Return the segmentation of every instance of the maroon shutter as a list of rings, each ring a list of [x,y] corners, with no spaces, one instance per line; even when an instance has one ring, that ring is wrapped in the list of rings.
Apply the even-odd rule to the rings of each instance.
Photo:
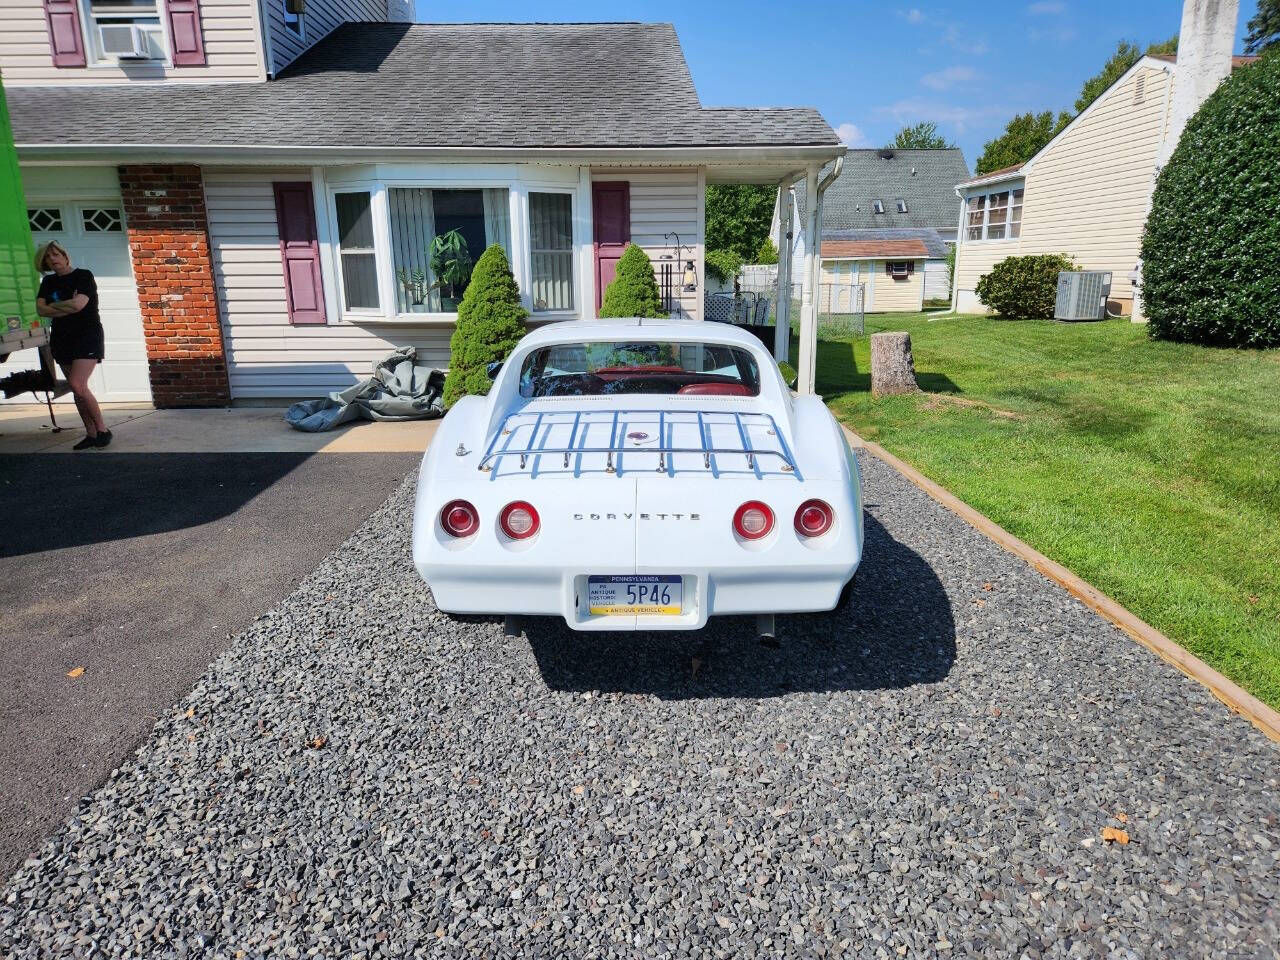
[[[885,261],[885,269],[886,275],[892,277],[893,273],[892,265],[892,261]]]
[[[596,269],[595,307],[598,314],[606,287],[615,277],[617,264],[630,240],[629,182],[601,181],[592,184],[593,224],[593,240]]]
[[[79,0],[44,0],[44,6],[48,27],[50,48],[54,67],[83,67],[87,65],[78,7]]]
[[[278,231],[290,320],[294,324],[322,324],[326,322],[323,285],[311,182],[274,182]]]
[[[202,34],[199,4],[198,0],[167,0],[166,5],[173,64],[177,66],[203,66],[206,62]]]

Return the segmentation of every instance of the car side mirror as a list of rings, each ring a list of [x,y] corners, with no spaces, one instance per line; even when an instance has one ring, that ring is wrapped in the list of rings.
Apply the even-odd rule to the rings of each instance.
[[[486,367],[486,372],[488,377],[491,381],[495,380],[503,365],[503,361],[496,361],[489,363]]]

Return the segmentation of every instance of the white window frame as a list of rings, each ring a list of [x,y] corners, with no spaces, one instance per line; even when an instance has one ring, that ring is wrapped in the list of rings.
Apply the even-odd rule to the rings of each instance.
[[[883,200],[878,198],[872,200],[873,215],[885,215],[885,209]]]
[[[572,318],[580,315],[584,307],[579,301],[582,294],[580,272],[578,260],[580,219],[579,214],[580,197],[578,189],[562,184],[547,186],[534,183],[522,184],[523,202],[521,213],[525,235],[524,275],[527,279],[521,284],[522,298],[528,301],[526,305],[532,315],[540,320],[556,320]],[[568,195],[570,199],[571,245],[570,250],[574,307],[567,309],[535,310],[532,303],[532,259],[533,255],[529,198],[530,193]]]
[[[968,194],[965,199],[962,227],[962,233],[958,241],[965,243],[999,243],[1020,239],[1022,220],[1021,215],[1025,205],[1025,185],[1014,182],[1000,185],[993,189],[988,189]],[[1008,194],[1008,200],[1004,208],[1006,214],[1003,224],[994,224],[1005,228],[1005,236],[997,238],[989,237],[990,224],[991,199],[1002,194]],[[970,222],[969,217],[972,203],[983,197],[983,214],[981,226],[981,236],[976,238],[969,237],[969,229],[979,226]],[[1013,213],[1016,208],[1019,212],[1017,237],[1010,236],[1014,222]],[[1013,195],[1020,191],[1023,197],[1016,203]]]
[[[327,216],[329,220],[329,234],[332,239],[332,253],[334,260],[334,278],[337,285],[337,302],[343,314],[361,318],[365,320],[383,315],[387,308],[386,291],[383,281],[382,259],[389,253],[384,244],[390,240],[379,235],[379,207],[380,191],[376,189],[376,184],[353,183],[337,185],[328,191]],[[369,197],[370,216],[372,221],[375,265],[375,284],[380,301],[377,307],[352,308],[347,306],[343,279],[341,234],[338,228],[336,198],[339,194],[367,193]],[[385,204],[381,210],[385,214]]]
[[[154,0],[154,15],[121,5],[118,15],[101,14],[104,21],[112,23],[127,23],[154,19],[159,21],[156,32],[161,53],[159,57],[144,59],[126,59],[101,53],[97,29],[99,14],[94,13],[92,0],[77,0],[79,6],[81,25],[86,62],[90,68],[123,68],[129,66],[161,65],[166,68],[172,67],[172,57],[166,20],[167,14],[166,0]]]

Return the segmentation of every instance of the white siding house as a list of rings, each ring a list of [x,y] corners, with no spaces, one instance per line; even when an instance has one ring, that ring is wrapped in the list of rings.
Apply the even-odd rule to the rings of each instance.
[[[123,7],[85,0],[0,0],[0,69],[6,89],[36,85],[98,85],[144,81],[178,83],[250,82],[265,80],[266,74],[258,0],[205,0],[193,5],[190,0],[144,0],[127,7],[129,18],[113,15]],[[116,57],[104,52],[99,30],[102,25],[137,24],[148,46],[146,59]],[[181,49],[175,51],[175,42],[199,44],[199,56],[184,56]]]

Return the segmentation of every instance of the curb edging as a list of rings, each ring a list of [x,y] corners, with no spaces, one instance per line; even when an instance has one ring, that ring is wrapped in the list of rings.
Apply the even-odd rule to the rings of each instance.
[[[1243,716],[1271,740],[1280,743],[1280,713],[1246,691],[1065,567],[1040,553],[927,477],[877,444],[863,439],[842,423],[841,427],[852,447],[864,449],[894,469],[936,501],[1008,552],[1020,557],[1042,575],[1066,589],[1071,595],[1110,622],[1131,638],[1206,688],[1233,713]]]

